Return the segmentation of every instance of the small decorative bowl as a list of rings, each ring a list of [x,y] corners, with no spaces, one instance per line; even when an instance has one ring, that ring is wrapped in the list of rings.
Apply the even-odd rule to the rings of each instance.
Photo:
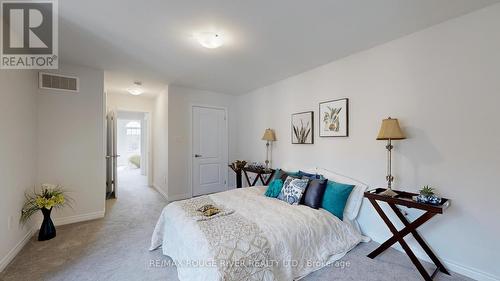
[[[439,197],[435,195],[423,195],[421,194],[413,198],[416,202],[428,204],[434,205],[438,205],[441,203],[442,199]]]

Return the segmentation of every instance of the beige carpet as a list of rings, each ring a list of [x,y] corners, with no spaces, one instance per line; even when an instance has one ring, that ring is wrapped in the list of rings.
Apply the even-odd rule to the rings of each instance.
[[[175,267],[161,267],[151,266],[152,263],[161,263],[169,258],[161,255],[161,251],[148,252],[151,232],[159,215],[166,202],[154,189],[147,187],[145,177],[139,176],[137,170],[121,172],[119,200],[107,200],[107,213],[104,219],[57,227],[57,237],[49,241],[39,243],[34,236],[16,258],[0,276],[1,281],[23,281],[42,280],[47,281],[68,280],[178,280]],[[341,266],[331,266],[310,274],[301,280],[422,280],[418,273],[404,254],[391,249],[373,260],[366,258],[366,254],[377,246],[374,242],[360,245],[343,258]],[[435,280],[471,280],[455,274],[450,277],[439,273]],[[426,263],[430,272],[432,267]]]

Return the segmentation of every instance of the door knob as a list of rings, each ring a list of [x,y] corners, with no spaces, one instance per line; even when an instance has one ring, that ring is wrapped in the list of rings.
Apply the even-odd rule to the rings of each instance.
[[[202,157],[202,155],[197,154],[193,155],[197,158]]]

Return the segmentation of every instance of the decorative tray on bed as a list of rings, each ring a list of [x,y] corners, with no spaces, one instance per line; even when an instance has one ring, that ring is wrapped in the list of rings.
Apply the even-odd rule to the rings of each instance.
[[[450,205],[450,199],[442,198],[440,203],[436,205],[429,204],[417,202],[413,200],[413,197],[418,196],[418,194],[404,191],[394,190],[398,195],[392,197],[386,196],[379,194],[387,190],[384,188],[378,188],[365,192],[365,197],[369,199],[378,200],[399,205],[404,206],[411,208],[415,208],[430,211],[436,213],[442,214],[445,209]]]

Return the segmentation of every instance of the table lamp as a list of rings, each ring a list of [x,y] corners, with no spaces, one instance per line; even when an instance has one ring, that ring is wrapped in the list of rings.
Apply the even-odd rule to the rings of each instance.
[[[393,148],[392,140],[402,140],[407,138],[402,131],[399,125],[398,119],[394,119],[390,117],[387,119],[383,119],[381,127],[379,133],[376,140],[387,140],[386,148],[388,151],[388,155],[387,174],[386,178],[387,182],[387,190],[380,194],[393,197],[398,194],[392,190],[392,183],[394,179],[391,173],[391,159],[392,157],[391,152]]]
[[[266,169],[270,168],[269,167],[269,160],[270,146],[273,141],[276,141],[276,137],[274,132],[272,129],[268,128],[269,129],[266,129],[262,138],[262,140],[265,140],[266,142],[266,161],[265,159]]]

